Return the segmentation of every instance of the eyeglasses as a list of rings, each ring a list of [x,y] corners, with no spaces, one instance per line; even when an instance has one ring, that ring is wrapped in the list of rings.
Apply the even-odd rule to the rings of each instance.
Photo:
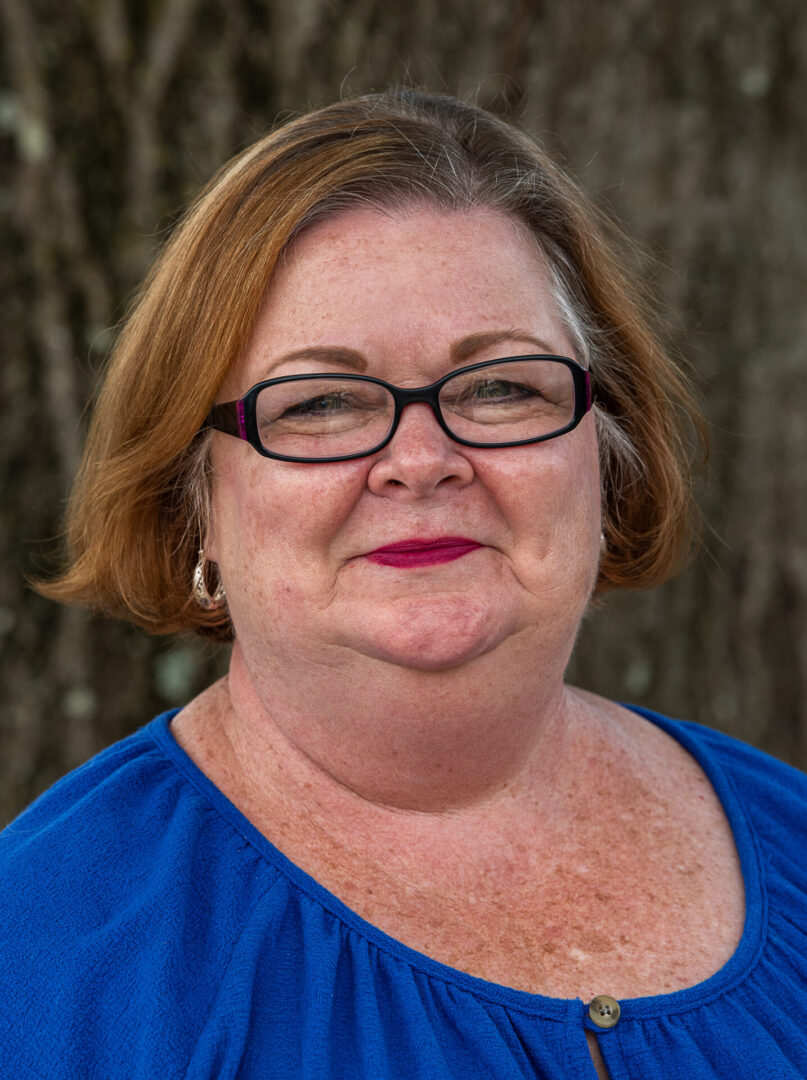
[[[285,376],[256,383],[241,399],[213,406],[204,425],[245,440],[263,456],[290,462],[323,463],[349,460],[370,455],[384,448],[394,436],[405,406],[419,402],[429,404],[441,429],[456,443],[475,448],[498,448],[520,446],[555,438],[575,428],[593,405],[589,372],[573,359],[557,356],[532,355],[496,359],[463,367],[427,386],[409,389],[397,387],[379,379],[363,375],[324,373]]]

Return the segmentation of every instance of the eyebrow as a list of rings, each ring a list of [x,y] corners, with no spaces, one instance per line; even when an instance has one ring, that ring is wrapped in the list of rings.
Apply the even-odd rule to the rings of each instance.
[[[280,364],[296,360],[328,361],[352,368],[361,372],[365,372],[367,368],[367,361],[360,353],[355,350],[343,347],[331,346],[316,346],[299,349],[283,355],[273,362],[273,367]]]
[[[483,350],[508,341],[522,341],[536,347],[539,352],[555,355],[556,350],[544,340],[536,337],[525,330],[515,329],[475,334],[462,339],[452,346],[450,353],[452,364],[459,364]],[[335,346],[314,346],[293,351],[278,358],[273,366],[297,360],[308,360],[335,363],[363,373],[367,370],[367,360],[356,350]]]
[[[504,331],[475,334],[467,337],[456,343],[451,350],[451,356],[452,362],[457,363],[466,360],[484,349],[489,348],[508,341],[522,341],[536,347],[540,353],[556,355],[556,349],[542,339],[534,336],[527,331],[518,329],[509,329]]]

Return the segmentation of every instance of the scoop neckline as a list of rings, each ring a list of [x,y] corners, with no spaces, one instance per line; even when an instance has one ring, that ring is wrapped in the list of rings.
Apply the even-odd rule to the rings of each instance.
[[[559,1021],[578,1020],[584,1005],[581,998],[555,998],[513,988],[473,976],[434,959],[396,939],[362,917],[279,850],[208,777],[179,744],[169,727],[180,708],[157,715],[143,730],[192,786],[267,862],[289,880],[291,884],[377,948],[432,978],[458,987],[509,1008]],[[690,731],[711,731],[692,722],[674,720],[644,708],[628,704],[623,706],[667,733],[693,757],[709,781],[725,812],[738,855],[745,894],[745,921],[740,941],[730,959],[707,979],[686,988],[659,995],[620,999],[621,1013],[620,1024],[633,1020],[645,1020],[690,1011],[728,992],[751,974],[766,944],[767,900],[756,834],[731,780],[715,757]]]

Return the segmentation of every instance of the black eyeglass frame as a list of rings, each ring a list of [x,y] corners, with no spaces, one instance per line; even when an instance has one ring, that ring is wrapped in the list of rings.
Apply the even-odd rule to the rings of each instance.
[[[484,361],[457,369],[431,384],[415,388],[401,388],[375,377],[348,373],[324,372],[282,376],[257,383],[240,399],[213,406],[203,425],[246,441],[261,455],[272,459],[305,464],[333,463],[370,456],[384,448],[394,438],[404,407],[416,403],[429,404],[441,429],[456,443],[473,448],[492,449],[530,445],[556,438],[574,429],[592,407],[593,399],[590,371],[576,361],[567,357],[535,353]],[[375,383],[385,388],[394,399],[394,412],[388,433],[383,440],[371,449],[347,455],[314,458],[286,455],[267,450],[260,441],[256,418],[256,401],[261,391],[268,386],[294,381],[322,379],[333,378]],[[563,364],[572,372],[574,391],[574,413],[569,423],[558,431],[528,439],[508,442],[480,443],[467,440],[454,434],[445,422],[439,402],[439,392],[446,383],[457,376],[480,369],[513,362],[536,360],[555,361]]]

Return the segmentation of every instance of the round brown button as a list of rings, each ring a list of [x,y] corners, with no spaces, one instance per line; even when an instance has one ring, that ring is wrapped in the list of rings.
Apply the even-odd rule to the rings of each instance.
[[[598,995],[589,1003],[589,1016],[592,1022],[599,1027],[605,1029],[614,1027],[619,1020],[621,1011],[618,1001],[607,995]]]

